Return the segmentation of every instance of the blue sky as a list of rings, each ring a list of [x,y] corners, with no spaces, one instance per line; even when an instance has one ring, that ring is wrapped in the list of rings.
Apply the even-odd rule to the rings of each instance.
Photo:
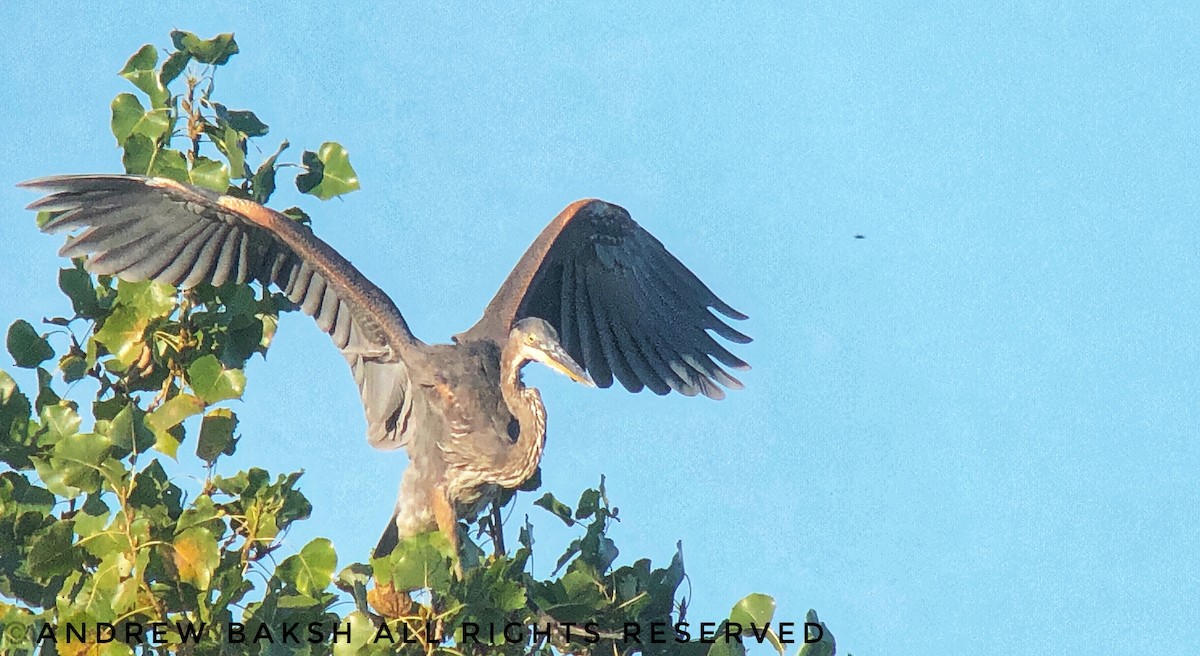
[[[337,202],[304,201],[320,234],[392,295],[419,337],[437,342],[470,325],[531,239],[566,203],[593,195],[622,205],[736,308],[749,314],[746,389],[722,402],[589,390],[532,368],[528,379],[542,388],[551,417],[544,486],[571,500],[603,473],[623,519],[613,533],[625,556],[665,562],[682,539],[697,619],[718,619],[745,593],[774,594],[783,620],[816,608],[846,649],[858,654],[1005,653],[1029,645],[1045,653],[1194,653],[1200,646],[1200,404],[1200,232],[1196,225],[1200,8],[1148,8],[1143,3],[1045,6],[808,2],[772,9],[704,8],[678,14],[673,3],[633,9],[446,6],[428,11],[282,3],[112,3],[106,8],[9,1],[0,10],[0,208],[0,323],[62,314],[69,306],[54,286],[59,238],[38,235],[14,182],[42,174],[120,170],[107,104],[128,85],[115,72],[143,42],[164,46],[171,28],[236,34],[243,51],[219,74],[218,93],[230,107],[251,107],[293,151],[337,139],[349,149],[364,189]],[[333,537],[344,563],[367,553],[390,511],[404,458],[368,448],[357,394],[343,362],[306,317],[288,316],[267,361],[255,360],[240,413],[245,438],[231,466],[303,469],[315,516],[289,538],[297,547],[318,534]],[[534,509],[544,569],[567,535]]]

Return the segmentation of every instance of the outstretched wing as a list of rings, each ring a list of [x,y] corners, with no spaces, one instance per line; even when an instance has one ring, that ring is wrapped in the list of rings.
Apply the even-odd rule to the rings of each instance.
[[[708,308],[737,320],[747,318],[722,301],[654,237],[631,219],[626,209],[598,200],[581,200],[569,206],[544,229],[507,278],[474,327],[455,337],[460,341],[489,339],[503,345],[515,321],[533,315],[552,323],[568,353],[586,368],[597,386],[609,387],[615,377],[633,393],[646,387],[661,395],[673,389],[689,396],[701,393],[717,400],[725,395],[719,385],[738,390],[743,385],[722,368],[747,369],[748,365],[715,340],[709,331],[738,344],[751,339],[728,325]]]
[[[326,332],[345,356],[359,387],[367,418],[369,441],[379,449],[392,449],[403,445],[411,403],[408,374],[403,357],[418,344],[393,302],[350,263],[306,227],[260,204],[164,179],[117,175],[73,175],[41,178],[21,183],[22,187],[53,193],[29,205],[28,209],[59,213],[41,227],[47,233],[84,229],[68,239],[59,254],[66,257],[87,257],[85,267],[94,273],[116,275],[131,282],[149,279],[185,288],[204,282],[219,286],[227,281],[275,284]]]

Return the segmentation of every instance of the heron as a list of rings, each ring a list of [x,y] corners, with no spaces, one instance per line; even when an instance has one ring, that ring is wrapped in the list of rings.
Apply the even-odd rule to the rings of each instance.
[[[83,260],[87,271],[131,281],[151,280],[186,289],[202,283],[256,282],[278,288],[331,338],[351,369],[364,407],[369,445],[381,450],[406,449],[409,457],[393,514],[374,551],[376,558],[390,553],[402,538],[435,529],[445,534],[458,554],[458,521],[475,517],[488,502],[523,483],[538,469],[546,439],[546,413],[539,390],[522,383],[522,369],[537,361],[581,384],[607,388],[617,379],[627,390],[723,399],[725,389],[744,387],[728,370],[750,367],[713,337],[744,344],[751,340],[724,320],[748,318],[725,303],[621,207],[595,198],[571,203],[549,223],[522,256],[474,325],[445,344],[428,344],[415,337],[392,299],[306,225],[249,199],[158,177],[98,174],[50,176],[19,184],[46,194],[27,208],[55,213],[40,229],[48,233],[72,232],[58,254]]]

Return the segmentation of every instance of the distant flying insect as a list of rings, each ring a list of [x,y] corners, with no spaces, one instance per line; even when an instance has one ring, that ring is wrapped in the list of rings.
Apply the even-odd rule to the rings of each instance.
[[[41,228],[49,234],[83,228],[59,250],[63,257],[87,256],[86,269],[132,281],[151,280],[186,288],[199,284],[256,281],[277,286],[330,336],[350,366],[365,409],[369,444],[384,451],[406,446],[410,459],[392,518],[376,549],[377,556],[391,552],[400,538],[438,527],[457,548],[457,518],[474,516],[503,490],[517,487],[537,470],[544,445],[547,417],[538,389],[523,386],[520,369],[531,361],[540,362],[580,383],[608,388],[616,377],[627,389],[724,398],[721,386],[739,390],[743,385],[722,368],[747,369],[748,365],[714,340],[709,331],[737,344],[751,341],[708,309],[738,320],[747,318],[717,297],[622,208],[597,199],[569,204],[541,233],[508,276],[475,325],[453,337],[453,344],[427,344],[415,338],[392,300],[307,227],[257,203],[160,178],[114,175],[72,175],[40,178],[19,185],[50,193],[27,208],[58,213]]]

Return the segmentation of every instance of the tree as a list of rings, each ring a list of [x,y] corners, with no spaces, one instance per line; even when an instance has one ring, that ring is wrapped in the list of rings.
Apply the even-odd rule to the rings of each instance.
[[[59,286],[70,302],[71,315],[47,319],[44,333],[25,320],[14,322],[7,333],[7,352],[37,387],[32,395],[23,394],[12,375],[0,370],[0,651],[43,654],[240,653],[382,654],[387,653],[743,653],[743,644],[719,636],[773,644],[783,653],[780,628],[771,624],[776,603],[767,595],[753,594],[739,601],[719,626],[686,625],[682,551],[666,567],[654,568],[646,558],[614,568],[619,552],[606,530],[619,516],[601,484],[584,492],[573,509],[547,492],[535,503],[579,533],[547,580],[534,577],[527,566],[534,549],[533,528],[527,517],[514,551],[487,556],[464,530],[464,578],[452,575],[450,544],[436,532],[405,540],[390,556],[340,568],[331,541],[320,537],[274,564],[282,535],[310,514],[311,504],[298,487],[300,472],[276,475],[258,467],[228,475],[218,466],[238,445],[238,416],[226,403],[242,395],[247,360],[268,350],[280,313],[295,309],[281,293],[244,284],[202,285],[186,291],[151,282],[133,283],[87,273],[78,259],[59,272]],[[112,101],[112,127],[126,172],[164,177],[267,203],[274,192],[285,141],[255,168],[247,160],[247,142],[265,137],[269,127],[251,111],[229,109],[214,98],[216,74],[239,50],[231,33],[206,40],[175,30],[164,58],[151,44],[138,49],[120,72],[141,94],[122,93]],[[360,187],[344,147],[330,141],[302,154],[298,190],[325,200]],[[810,610],[810,631],[826,637],[800,648],[800,654],[833,654],[833,638]],[[164,455],[197,472],[199,483],[168,475]],[[90,404],[64,396],[69,384],[74,396],[93,394]],[[308,223],[305,212],[293,207],[284,214]],[[627,623],[637,625],[639,642],[628,635]]]

